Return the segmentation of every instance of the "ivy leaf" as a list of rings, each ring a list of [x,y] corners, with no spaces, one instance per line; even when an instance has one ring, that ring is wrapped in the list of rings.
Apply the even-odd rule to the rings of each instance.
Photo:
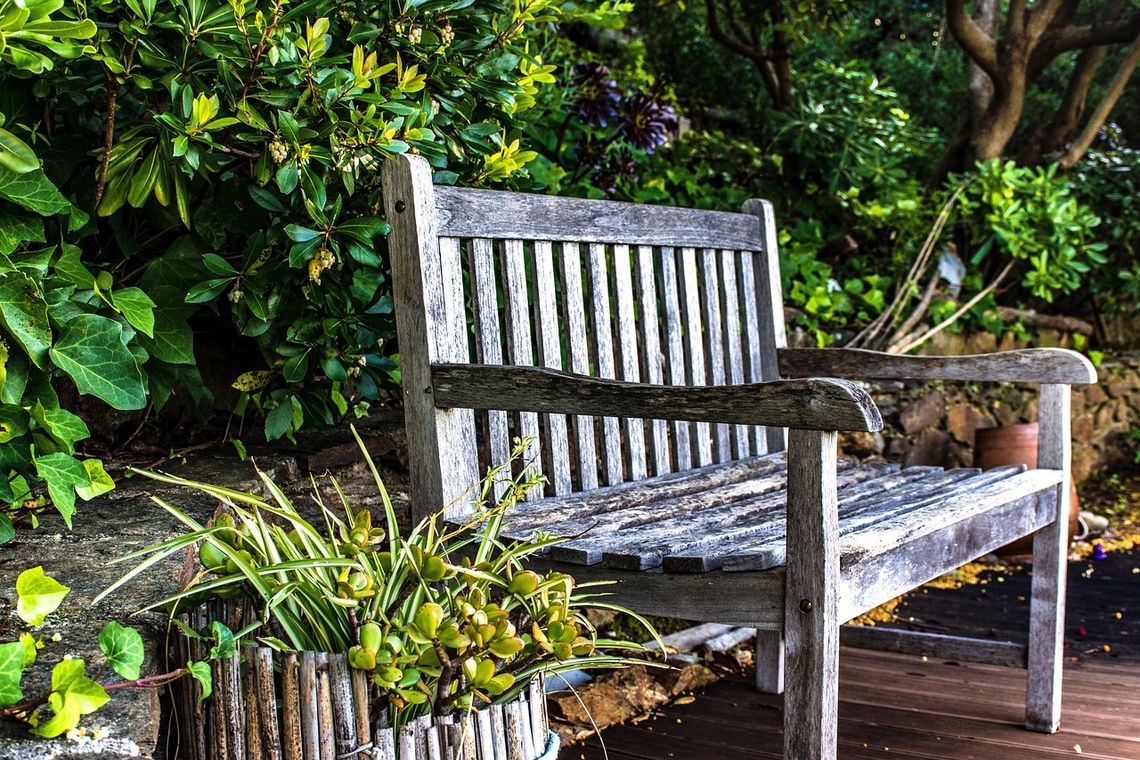
[[[137,680],[140,676],[140,669],[145,657],[145,652],[142,638],[136,629],[123,626],[115,621],[110,621],[102,629],[98,638],[100,648],[111,666],[118,675],[127,680]]]
[[[41,565],[24,571],[17,577],[16,588],[18,597],[17,606],[17,615],[31,626],[40,626],[46,617],[57,609],[70,590],[70,589],[44,573]],[[21,648],[21,659],[23,653]]]
[[[65,212],[71,207],[70,203],[48,179],[41,168],[29,172],[17,173],[0,164],[0,196],[14,203],[44,216],[49,216]]]
[[[102,686],[84,675],[85,663],[80,659],[66,659],[56,665],[52,674],[52,692],[47,703],[53,714],[51,719],[32,729],[33,734],[46,738],[56,737],[77,726],[80,718],[97,710],[109,700],[109,696]]]
[[[25,645],[20,641],[0,645],[0,709],[17,703],[24,697],[20,687],[20,683],[25,664]]]
[[[154,310],[156,305],[147,294],[137,287],[129,287],[121,290],[115,291],[111,295],[113,306],[120,311],[130,324],[148,337],[154,337],[155,319]]]
[[[156,308],[154,312],[155,323],[153,337],[140,336],[137,340],[154,358],[167,363],[191,365],[195,363],[193,348],[193,333],[187,320],[196,307],[180,305],[176,306],[163,305]]]
[[[106,471],[101,461],[97,459],[84,459],[83,465],[90,480],[90,485],[76,487],[76,491],[79,497],[86,501],[113,490],[115,486],[114,481]]]
[[[0,443],[6,443],[25,434],[28,430],[30,418],[28,412],[18,405],[6,404],[0,407]]]
[[[212,692],[212,675],[210,666],[208,662],[198,661],[189,661],[187,664],[187,669],[190,675],[200,684],[202,693],[199,697],[199,701],[202,701],[209,697]]]
[[[32,416],[47,433],[64,446],[68,454],[74,453],[74,444],[78,441],[90,437],[90,432],[84,421],[74,414],[64,409],[52,408],[45,409],[41,403],[37,402],[32,408]]]
[[[76,490],[92,485],[83,463],[63,451],[46,455],[37,455],[34,460],[37,473],[47,483],[48,491],[53,503],[70,529],[75,510]]]
[[[219,621],[213,621],[211,625],[211,633],[215,642],[209,653],[209,659],[223,659],[233,657],[237,650],[234,634],[229,628]]]
[[[0,545],[6,543],[15,537],[15,530],[11,518],[6,513],[0,513]]]
[[[52,343],[52,336],[48,319],[47,305],[35,282],[22,272],[11,272],[0,275],[0,318],[7,330],[21,345],[37,368],[46,369],[48,362],[48,351]]]
[[[94,282],[94,276],[81,261],[81,249],[77,246],[65,243],[61,246],[62,252],[59,258],[54,265],[54,273],[68,283],[82,289],[91,289]]]
[[[53,362],[73,379],[80,393],[94,395],[118,410],[133,410],[143,408],[147,402],[142,374],[134,357],[126,345],[121,324],[111,319],[93,314],[81,314],[67,323],[60,338],[50,352]]]
[[[0,255],[9,255],[23,243],[42,243],[46,241],[43,220],[37,217],[15,215],[0,211]]]

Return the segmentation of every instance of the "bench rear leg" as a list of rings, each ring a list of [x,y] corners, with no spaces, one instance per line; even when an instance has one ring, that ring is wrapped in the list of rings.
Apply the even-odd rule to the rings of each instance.
[[[837,749],[838,712],[839,606],[839,556],[836,487],[836,432],[790,430],[788,472],[787,566],[785,612],[785,634],[787,681],[784,694],[784,758],[788,760],[835,760]]]
[[[1057,731],[1060,725],[1061,709],[1064,619],[1068,545],[1068,518],[1071,500],[1070,390],[1068,385],[1042,384],[1040,397],[1038,467],[1062,470],[1064,476],[1057,490],[1057,520],[1035,533],[1033,543],[1032,591],[1031,599],[1026,716],[1026,728],[1048,734]]]
[[[784,690],[784,639],[783,632],[779,631],[759,629],[756,633],[755,646],[756,688],[760,693],[775,694],[781,694]]]

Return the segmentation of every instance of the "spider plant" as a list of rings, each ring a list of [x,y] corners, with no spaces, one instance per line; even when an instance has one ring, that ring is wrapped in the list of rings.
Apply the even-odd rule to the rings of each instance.
[[[605,601],[597,583],[577,585],[571,576],[557,572],[537,573],[526,568],[526,559],[555,541],[541,534],[528,541],[505,542],[499,538],[503,515],[542,480],[529,467],[518,467],[522,475],[512,476],[512,465],[521,461],[527,441],[517,440],[510,460],[492,469],[478,486],[476,511],[463,525],[447,525],[437,513],[401,536],[393,506],[375,465],[357,436],[383,503],[382,526],[375,526],[370,511],[354,510],[336,480],[329,478],[341,502],[337,511],[326,505],[313,482],[321,526],[307,520],[277,484],[260,472],[266,497],[153,472],[140,473],[161,482],[193,488],[222,502],[213,519],[204,524],[157,495],[151,498],[186,527],[186,533],[116,560],[139,563],[99,596],[104,597],[162,560],[195,547],[201,568],[184,588],[147,606],[143,611],[165,606],[173,616],[210,598],[241,598],[255,605],[261,623],[254,635],[264,644],[280,649],[346,652],[352,667],[369,672],[395,726],[430,712],[439,714],[511,699],[537,675],[581,668],[612,668],[631,664],[629,653],[643,648],[636,643],[602,638],[583,613],[589,607],[629,612]],[[635,615],[651,632],[649,622]]]

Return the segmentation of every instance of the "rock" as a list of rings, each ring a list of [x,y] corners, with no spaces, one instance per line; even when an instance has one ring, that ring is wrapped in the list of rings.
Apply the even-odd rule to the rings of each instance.
[[[936,430],[927,430],[918,440],[914,447],[906,457],[906,466],[922,465],[927,466],[946,466],[947,462],[948,446],[950,438],[946,433]]]
[[[1103,387],[1099,384],[1085,385],[1082,393],[1086,405],[1093,407],[1108,399]]]
[[[973,334],[966,340],[966,354],[990,353],[997,350],[997,339],[992,333],[986,332],[981,332]]]
[[[862,431],[841,433],[839,439],[839,450],[845,455],[863,458],[882,453],[885,445],[882,434]]]
[[[1074,441],[1081,444],[1087,444],[1092,442],[1096,433],[1096,428],[1093,416],[1090,414],[1084,414],[1073,418],[1071,430]]]
[[[994,421],[988,416],[963,399],[960,403],[951,406],[947,414],[947,428],[952,436],[958,441],[972,447],[974,442],[976,430],[994,427]]]
[[[887,449],[887,455],[893,457],[903,456],[909,452],[911,448],[911,444],[906,438],[900,437],[895,437],[890,440]]]
[[[1097,411],[1095,419],[1096,428],[1102,430],[1108,427],[1114,420],[1114,410],[1112,405],[1106,404],[1101,407]]]
[[[1108,395],[1113,398],[1122,398],[1128,390],[1128,386],[1123,377],[1118,374],[1112,374],[1102,383]]]
[[[907,407],[900,415],[900,423],[904,431],[909,435],[932,426],[940,421],[945,411],[945,401],[943,395],[939,392],[932,392]]]

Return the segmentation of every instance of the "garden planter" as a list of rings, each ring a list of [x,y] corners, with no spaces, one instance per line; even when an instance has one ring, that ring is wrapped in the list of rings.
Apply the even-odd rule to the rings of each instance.
[[[1037,466],[1038,423],[1026,423],[978,430],[976,434],[974,450],[974,465],[984,470],[1003,465],[1022,464],[1032,468]],[[1028,536],[1002,547],[994,553],[1008,561],[1030,561],[1032,553],[1032,536]],[[1069,515],[1069,531],[1070,543],[1076,534],[1078,526],[1079,503],[1075,483],[1070,483],[1071,497]]]
[[[192,760],[333,760],[340,757],[373,760],[552,760],[557,756],[557,737],[549,731],[542,682],[536,678],[515,701],[474,712],[458,711],[447,717],[425,716],[396,730],[387,725],[387,710],[379,704],[367,673],[349,667],[346,655],[317,652],[282,652],[248,643],[231,656],[212,660],[213,694],[200,702],[201,687],[193,678],[178,681],[173,696],[181,755]],[[173,654],[180,662],[205,660],[212,644],[179,636]],[[236,623],[243,622],[210,614],[202,607],[192,612],[184,622],[199,631],[215,619]]]

